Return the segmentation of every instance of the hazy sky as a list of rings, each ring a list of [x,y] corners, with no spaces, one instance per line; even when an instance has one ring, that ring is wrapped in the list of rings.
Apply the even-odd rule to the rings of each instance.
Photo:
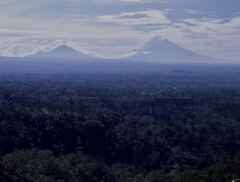
[[[39,50],[47,50],[61,44],[68,44],[86,53],[98,56],[113,57],[124,56],[128,55],[131,51],[141,46],[148,40],[154,36],[160,36],[168,39],[184,47],[199,53],[216,57],[239,60],[240,56],[240,0],[0,0],[0,55],[24,56],[35,52]]]

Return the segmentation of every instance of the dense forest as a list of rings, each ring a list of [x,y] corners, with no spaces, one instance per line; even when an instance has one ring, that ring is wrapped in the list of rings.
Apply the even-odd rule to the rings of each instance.
[[[188,74],[181,71],[177,71],[167,74],[154,73],[122,74],[83,74],[54,75],[34,74],[0,75],[0,181],[7,182],[31,182],[35,181],[48,182],[56,181],[63,182],[67,181],[80,182],[227,182],[240,177],[240,84],[239,79],[240,73],[212,74]]]

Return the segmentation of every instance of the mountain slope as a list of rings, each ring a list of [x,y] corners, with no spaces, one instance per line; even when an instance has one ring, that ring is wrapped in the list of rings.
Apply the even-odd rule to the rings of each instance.
[[[60,59],[60,58],[77,59],[90,59],[90,57],[81,53],[74,49],[66,45],[62,45],[62,46],[57,47],[54,49],[48,52],[41,51],[31,56],[31,57],[38,58],[56,58]]]
[[[212,58],[198,54],[186,49],[181,47],[174,43],[166,39],[162,39],[158,37],[154,37],[141,48],[136,51],[135,55],[134,55],[130,58],[133,59],[137,61],[151,62],[162,63],[167,63],[171,62],[176,63],[196,63],[207,62]]]

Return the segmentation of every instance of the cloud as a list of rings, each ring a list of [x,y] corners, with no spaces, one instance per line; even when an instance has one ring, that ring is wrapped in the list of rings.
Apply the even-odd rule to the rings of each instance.
[[[123,12],[119,14],[115,15],[108,15],[98,16],[97,18],[99,22],[115,24],[129,26],[134,26],[153,25],[159,25],[168,24],[171,22],[169,18],[166,16],[166,12],[154,9],[149,9],[144,11],[128,12]]]
[[[123,2],[137,3],[145,3],[147,1],[143,0],[120,0]]]
[[[202,14],[202,12],[198,10],[190,9],[186,9],[183,11],[189,14],[194,14],[192,15],[197,14]]]
[[[192,19],[187,19],[182,21],[187,24],[191,23],[191,26],[182,25],[182,31],[189,32],[184,36],[188,37],[189,42],[188,44],[192,47],[198,50],[203,53],[213,55],[217,57],[221,57],[227,59],[234,59],[239,60],[238,55],[240,44],[240,37],[238,36],[240,33],[240,17],[235,17],[226,19],[214,18]]]
[[[239,35],[240,33],[240,17],[235,16],[226,18],[215,18],[211,16],[210,17],[196,18],[185,18],[178,21],[172,21],[169,14],[164,11],[153,9],[149,9],[145,11],[122,12],[122,13],[111,15],[98,16],[98,21],[104,23],[109,24],[113,26],[116,25],[124,27],[132,28],[132,31],[139,32],[144,32],[148,35],[154,36],[156,35],[164,37],[169,39],[177,43],[186,48],[199,53],[214,57],[217,57],[227,59],[234,59],[238,60],[239,55],[240,39]],[[204,13],[196,10],[183,10],[189,14],[195,14],[204,15]]]
[[[8,30],[0,29],[0,42],[1,40],[0,49],[0,56],[25,56],[30,55],[41,50],[49,50],[57,46],[65,44],[70,45],[80,51],[84,53],[98,57],[102,57],[107,58],[111,57],[113,58],[122,57],[128,55],[132,50],[137,48],[145,39],[141,33],[130,32],[126,32],[108,35],[109,34],[71,34],[63,32],[55,32],[33,31],[24,31]]]
[[[153,36],[158,35],[169,39],[187,48],[200,53],[216,57],[238,59],[240,56],[240,39],[238,35],[240,34],[240,20],[239,15],[240,3],[233,0],[211,0],[213,1],[201,0],[192,1],[184,0],[95,0],[44,0],[38,1],[20,0],[1,0],[0,5],[0,55],[26,55],[39,50],[49,49],[58,45],[66,43],[70,44],[82,51],[100,56],[109,57],[114,57],[126,55],[132,50],[138,48]]]

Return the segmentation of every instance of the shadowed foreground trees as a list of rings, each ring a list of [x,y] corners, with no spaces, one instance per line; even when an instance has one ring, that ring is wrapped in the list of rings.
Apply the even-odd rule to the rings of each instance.
[[[59,181],[81,181],[85,182],[110,181],[114,181],[114,177],[109,169],[105,164],[100,161],[94,160],[92,157],[78,153],[70,154],[65,156],[61,156],[55,157],[51,151],[45,150],[46,151],[33,149],[33,150],[24,151],[20,151],[8,154],[2,159],[1,164],[1,173],[2,181]]]
[[[37,181],[41,182],[64,181],[89,182],[127,182],[125,181],[134,182],[201,182],[205,181],[218,182],[224,182],[231,181],[228,179],[237,179],[240,168],[240,161],[230,161],[222,166],[206,169],[203,171],[197,171],[191,170],[182,172],[178,172],[169,174],[162,171],[153,171],[146,174],[136,174],[138,170],[136,168],[123,164],[115,164],[109,167],[109,166],[100,160],[84,154],[80,152],[78,152],[64,156],[54,156],[52,152],[47,150],[40,150],[35,149],[31,150],[24,150],[8,154],[2,158],[0,165],[1,170],[0,174],[1,176],[0,181],[12,181],[17,182],[23,181],[28,182]]]
[[[167,81],[161,76],[144,76],[139,79],[129,78],[121,84],[114,83],[120,78],[110,77],[103,81],[99,80],[99,76],[93,77],[89,76],[77,77],[59,77],[54,75],[29,77],[23,75],[18,78],[14,76],[0,77],[0,181],[10,182],[15,181],[60,181],[107,182],[225,182],[240,177],[240,87],[236,82],[234,88],[222,87],[212,84],[208,86],[208,80],[201,78],[198,84],[194,85],[192,77],[176,77],[175,83],[171,76]],[[181,89],[171,89],[168,84],[181,86]]]

